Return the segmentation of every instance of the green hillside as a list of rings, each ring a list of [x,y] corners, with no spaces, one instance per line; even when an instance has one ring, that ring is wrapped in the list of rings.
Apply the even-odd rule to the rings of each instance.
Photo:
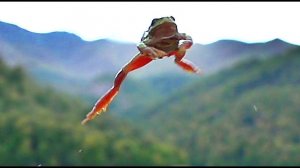
[[[187,87],[185,82],[193,80],[193,76],[181,77],[172,76],[152,78],[140,81],[134,80],[129,76],[122,87],[122,91],[112,104],[109,111],[85,126],[79,124],[91,107],[92,104],[86,105],[83,100],[57,92],[50,88],[38,86],[27,75],[21,67],[9,68],[0,60],[0,165],[52,166],[61,165],[187,165],[299,165],[300,151],[300,135],[298,127],[300,120],[300,76],[299,72],[300,62],[300,47],[283,55],[279,55],[263,60],[248,60],[213,76],[204,77]],[[107,81],[106,85],[110,88],[113,77],[109,75],[104,79],[100,77],[99,81]],[[116,111],[124,112],[124,115],[113,115]],[[169,93],[174,93],[166,99]],[[127,120],[134,121],[130,124]],[[132,106],[123,107],[127,104]]]
[[[26,74],[21,67],[10,68],[0,61],[0,149],[0,165],[39,166],[54,166],[67,165],[71,166],[82,165],[168,165],[187,164],[187,154],[183,151],[176,148],[166,142],[160,142],[154,135],[142,132],[141,129],[132,127],[131,125],[119,119],[112,117],[108,114],[102,116],[87,125],[83,126],[80,123],[90,108],[81,102],[81,100],[56,92],[50,88],[44,88],[36,85]]]
[[[135,119],[131,119],[141,127],[151,130],[162,139],[175,145],[184,150],[188,153],[189,163],[193,165],[300,165],[300,133],[298,128],[300,121],[300,75],[299,71],[300,63],[300,47],[282,55],[264,60],[249,60],[239,64],[233,68],[225,70],[215,75],[206,77],[200,81],[183,90],[180,90],[168,99],[159,103],[146,111],[140,110],[139,122]]]

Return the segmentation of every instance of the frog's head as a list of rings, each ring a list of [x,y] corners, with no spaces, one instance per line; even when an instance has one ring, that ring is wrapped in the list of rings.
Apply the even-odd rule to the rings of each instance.
[[[177,26],[175,22],[175,18],[172,16],[168,16],[170,17],[165,17],[157,18],[153,19],[148,31],[149,35],[153,37],[170,37],[176,34],[177,32]]]

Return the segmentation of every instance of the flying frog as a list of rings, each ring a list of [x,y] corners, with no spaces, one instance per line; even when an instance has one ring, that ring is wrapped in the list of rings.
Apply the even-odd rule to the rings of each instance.
[[[85,119],[80,123],[84,124],[89,121],[93,119],[102,112],[106,111],[108,105],[112,102],[114,98],[118,93],[121,85],[128,73],[144,66],[149,63],[153,60],[173,56],[175,57],[174,62],[185,71],[198,74],[202,74],[202,71],[191,62],[184,58],[187,49],[189,49],[193,45],[193,41],[191,37],[187,34],[178,32],[177,25],[173,16],[164,17],[158,18],[153,19],[147,31],[145,31],[141,39],[141,41],[137,46],[139,53],[135,56],[119,71],[115,77],[114,83],[112,87],[97,101],[91,111],[87,114]]]

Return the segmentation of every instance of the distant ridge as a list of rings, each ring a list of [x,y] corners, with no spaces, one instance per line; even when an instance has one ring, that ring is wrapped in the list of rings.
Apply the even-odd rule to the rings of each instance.
[[[67,82],[63,80],[70,80],[74,83],[82,81],[88,81],[105,74],[114,74],[138,52],[135,43],[128,43],[120,42],[108,39],[101,39],[93,41],[85,41],[78,36],[72,33],[65,32],[33,33],[18,26],[0,21],[0,53],[5,62],[11,65],[21,65],[30,72],[33,76],[50,84],[55,81],[55,85]],[[195,44],[187,53],[186,57],[203,69],[206,74],[214,73],[232,65],[237,62],[252,57],[263,58],[267,58],[274,55],[279,54],[296,46],[285,42],[279,39],[275,39],[264,43],[248,43],[232,40],[220,40],[207,45]],[[173,61],[165,60],[162,62],[155,62],[142,71],[134,72],[141,77],[153,75],[159,75],[163,73],[174,73],[181,72],[178,67],[174,66]]]

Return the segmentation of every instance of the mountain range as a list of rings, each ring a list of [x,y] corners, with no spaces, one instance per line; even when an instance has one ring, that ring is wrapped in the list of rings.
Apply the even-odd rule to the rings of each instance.
[[[46,84],[69,91],[81,91],[87,87],[97,87],[92,83],[98,78],[109,74],[113,77],[120,68],[132,58],[138,51],[135,43],[127,43],[106,39],[102,39],[94,41],[86,41],[74,34],[66,32],[36,33],[26,30],[16,25],[0,22],[0,52],[5,62],[11,65],[21,65],[33,76],[40,81]],[[186,57],[196,64],[207,74],[215,73],[224,68],[228,67],[241,60],[253,57],[264,58],[282,53],[287,50],[295,47],[295,45],[287,43],[279,39],[275,39],[265,43],[247,43],[230,40],[221,40],[207,45],[195,44],[187,53]],[[180,68],[176,67],[172,60],[167,58],[150,63],[147,67],[134,72],[132,76],[139,78],[159,77],[162,74],[184,74]]]

